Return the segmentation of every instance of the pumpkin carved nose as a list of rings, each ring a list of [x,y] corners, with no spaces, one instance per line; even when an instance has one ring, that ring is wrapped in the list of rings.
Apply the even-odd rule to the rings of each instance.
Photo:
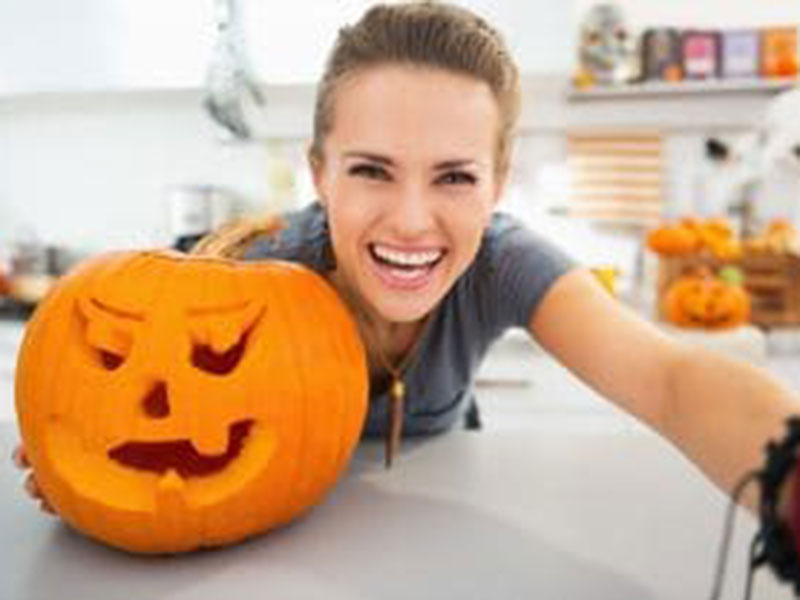
[[[146,415],[151,418],[158,419],[167,417],[170,413],[166,384],[164,382],[158,381],[142,401],[142,407]]]

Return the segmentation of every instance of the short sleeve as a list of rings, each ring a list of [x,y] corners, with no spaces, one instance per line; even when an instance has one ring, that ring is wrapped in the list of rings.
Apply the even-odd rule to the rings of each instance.
[[[520,327],[527,328],[534,311],[554,282],[567,272],[578,266],[578,262],[550,241],[509,215],[496,214],[486,234],[482,251],[486,269],[481,279],[488,284],[481,286],[484,312],[490,320],[492,330],[501,331],[509,327]]]

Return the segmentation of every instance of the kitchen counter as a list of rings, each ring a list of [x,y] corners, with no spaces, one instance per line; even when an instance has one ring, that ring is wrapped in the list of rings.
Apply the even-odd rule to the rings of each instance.
[[[231,548],[173,557],[146,558],[127,555],[90,541],[38,511],[20,490],[22,476],[6,461],[0,461],[0,529],[2,533],[0,598],[38,600],[57,598],[207,600],[225,598],[338,599],[539,599],[678,600],[708,598],[727,501],[678,452],[655,435],[641,429],[622,430],[543,428],[536,430],[454,432],[405,444],[392,470],[383,469],[380,444],[362,443],[346,475],[322,504],[294,524]],[[754,520],[740,509],[724,598],[742,597],[747,547],[754,530]],[[789,588],[777,584],[770,573],[757,574],[754,599],[790,599]],[[7,457],[18,438],[9,423],[0,426],[0,451]]]

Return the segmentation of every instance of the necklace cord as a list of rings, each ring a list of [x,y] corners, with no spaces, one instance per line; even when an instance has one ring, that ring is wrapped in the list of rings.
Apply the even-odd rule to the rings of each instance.
[[[381,367],[390,375],[391,379],[388,391],[389,404],[387,410],[387,419],[384,442],[385,448],[385,465],[388,470],[392,465],[394,457],[398,453],[403,433],[406,399],[406,387],[403,377],[412,360],[417,354],[421,341],[427,330],[429,318],[426,317],[412,344],[396,364],[390,361],[386,355],[377,331],[374,327],[372,319],[362,310],[358,310],[362,315],[362,320],[356,319],[360,330],[368,345],[372,347]]]
[[[753,483],[758,478],[758,471],[753,471],[746,474],[736,485],[729,501],[723,528],[723,535],[719,550],[715,575],[710,596],[710,600],[718,600],[721,596],[729,552],[730,541],[732,537],[734,529],[736,511],[739,500],[743,492],[749,484]]]

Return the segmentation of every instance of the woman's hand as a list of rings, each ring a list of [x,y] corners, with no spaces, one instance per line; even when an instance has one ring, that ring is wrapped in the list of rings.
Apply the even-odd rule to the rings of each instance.
[[[40,509],[48,513],[55,515],[56,513],[54,509],[40,490],[37,484],[33,473],[29,473],[25,481],[24,489],[31,497],[39,502]],[[12,454],[12,458],[15,465],[22,470],[30,469],[30,464],[25,453],[24,447],[21,443],[14,450]]]

